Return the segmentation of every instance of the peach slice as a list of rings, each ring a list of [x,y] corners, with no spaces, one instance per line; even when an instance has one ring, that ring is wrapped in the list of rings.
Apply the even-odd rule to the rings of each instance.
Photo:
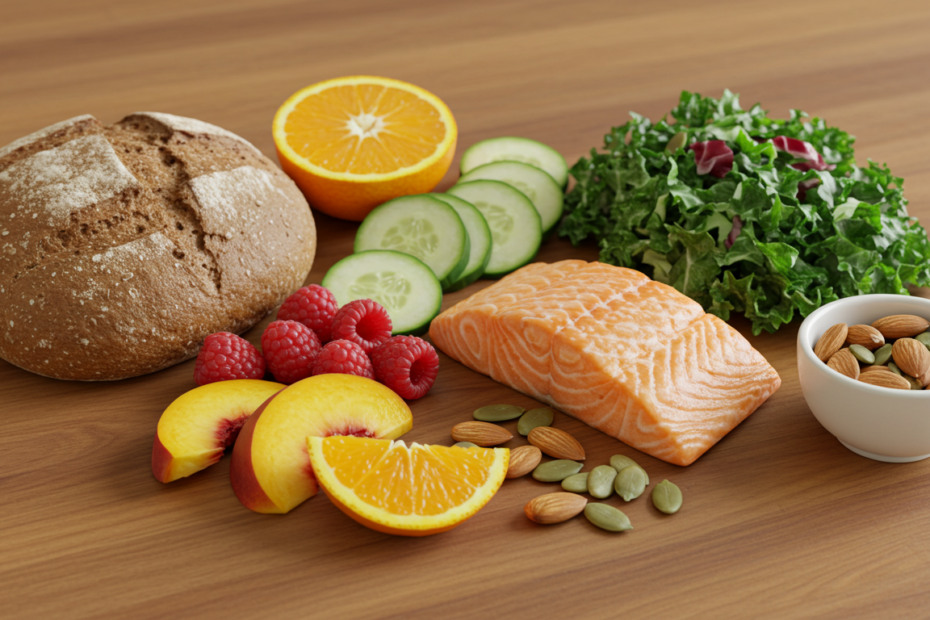
[[[372,379],[346,374],[324,374],[298,381],[270,398],[246,422],[233,449],[230,471],[231,484],[236,495],[244,506],[258,513],[286,513],[317,493],[318,487],[308,455],[307,438],[339,435],[394,439],[412,429],[412,414],[405,401],[390,389]]]
[[[165,483],[189,476],[219,461],[227,447],[233,444],[247,418],[267,400],[286,386],[278,383],[249,379],[239,379],[212,383],[190,390],[171,403],[159,419],[152,454],[152,471],[157,480]]]

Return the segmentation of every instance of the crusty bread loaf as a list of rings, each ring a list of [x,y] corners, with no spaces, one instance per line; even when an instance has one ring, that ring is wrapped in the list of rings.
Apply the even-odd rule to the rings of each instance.
[[[317,237],[309,206],[293,182],[247,141],[218,127],[192,119],[148,112],[134,114],[107,128],[91,116],[81,116],[53,125],[0,149],[0,357],[24,369],[49,377],[78,380],[113,380],[153,372],[194,356],[207,335],[217,331],[242,332],[260,320],[303,282],[313,262]]]

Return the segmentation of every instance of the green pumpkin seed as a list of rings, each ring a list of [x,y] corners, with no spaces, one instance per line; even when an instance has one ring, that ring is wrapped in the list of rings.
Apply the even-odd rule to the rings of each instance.
[[[678,132],[670,139],[666,146],[666,150],[673,153],[685,145],[687,138],[687,134],[684,132]]]
[[[621,532],[634,529],[628,517],[621,511],[607,504],[599,503],[589,503],[585,506],[584,513],[586,518],[593,524],[598,527],[607,531],[616,532]]]
[[[551,426],[554,418],[554,411],[550,408],[545,407],[532,409],[523,414],[518,422],[517,429],[520,435],[527,436],[533,428],[544,426]]]
[[[618,473],[627,467],[632,466],[640,467],[646,476],[646,484],[648,487],[649,481],[648,473],[632,459],[623,455],[613,455],[610,460],[610,466],[614,468]]]
[[[589,475],[588,471],[571,475],[561,481],[562,488],[566,491],[577,493],[584,493],[588,491],[587,481]]]
[[[885,365],[891,358],[893,344],[885,344],[874,352],[874,365]]]
[[[542,482],[559,482],[571,475],[578,473],[581,469],[583,464],[574,461],[561,459],[546,462],[539,465],[535,468],[532,474],[533,478]]]
[[[614,487],[618,495],[628,502],[642,495],[648,483],[648,478],[645,471],[637,465],[633,465],[625,468],[619,472],[614,482]]]
[[[915,339],[922,343],[930,350],[930,332],[925,332],[915,336]]]
[[[506,404],[497,404],[480,407],[473,412],[473,416],[475,420],[487,422],[500,422],[512,420],[521,416],[526,409],[518,406]]]
[[[855,344],[849,346],[849,350],[858,361],[867,364],[873,364],[875,361],[875,356],[872,351],[861,345]]]
[[[458,442],[453,445],[453,447],[468,448],[480,447],[475,444],[470,442],[462,441],[464,442]]]
[[[652,500],[655,507],[661,512],[668,514],[674,514],[679,510],[682,504],[682,494],[679,488],[668,480],[664,480],[655,486],[652,492]]]
[[[897,365],[893,362],[889,362],[887,365],[889,369],[890,370],[896,374],[903,377],[903,373]]]
[[[593,498],[604,499],[610,496],[613,492],[613,484],[618,473],[611,465],[602,465],[594,468],[590,473],[587,481],[588,491]]]

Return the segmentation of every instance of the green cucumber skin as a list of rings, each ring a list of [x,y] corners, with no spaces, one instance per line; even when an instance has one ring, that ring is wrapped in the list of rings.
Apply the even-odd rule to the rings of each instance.
[[[460,274],[458,279],[447,287],[443,287],[445,292],[452,292],[463,289],[481,278],[486,269],[491,257],[491,233],[486,221],[480,211],[470,203],[459,197],[445,194],[431,194],[437,198],[445,202],[457,210],[462,209],[468,209],[472,211],[476,219],[476,223],[482,228],[480,233],[487,241],[487,246],[480,263],[468,273]],[[472,233],[466,224],[466,230],[469,234],[470,251],[475,242],[472,238]],[[467,221],[463,218],[463,224]]]
[[[504,152],[510,156],[510,160],[533,165],[549,174],[559,186],[564,189],[568,183],[569,168],[563,156],[553,148],[538,141],[527,138],[507,136],[483,140],[472,145],[462,155],[460,166],[460,171],[462,175],[481,165],[495,161],[507,160],[507,156],[482,156],[484,152]],[[536,151],[548,154],[550,162],[548,167],[521,160],[530,158],[520,155],[521,152]]]
[[[329,289],[336,297],[340,307],[353,300],[363,298],[346,294],[345,287],[342,280],[353,267],[363,273],[367,271],[376,271],[387,268],[413,271],[416,277],[408,279],[413,289],[411,296],[415,298],[407,301],[416,305],[412,307],[427,309],[420,320],[398,321],[396,311],[391,317],[395,327],[391,335],[421,335],[428,332],[430,322],[440,313],[442,301],[442,289],[439,281],[431,269],[416,257],[393,250],[366,250],[345,257],[331,267],[322,280],[322,286]],[[358,265],[371,264],[368,269],[357,269]],[[390,315],[391,310],[386,307]],[[406,316],[401,313],[400,318]]]
[[[509,194],[516,200],[516,204],[520,204],[524,215],[535,224],[535,230],[528,231],[528,234],[535,233],[535,244],[532,251],[523,256],[521,260],[506,263],[504,267],[492,266],[490,262],[483,276],[491,279],[497,279],[531,262],[535,257],[539,250],[542,240],[541,220],[536,209],[527,197],[520,191],[503,182],[490,180],[477,180],[455,186],[448,191],[451,195],[459,197],[459,192],[467,195],[487,184],[491,184],[505,188],[505,195]],[[491,260],[494,260],[494,247],[492,242]]]
[[[520,174],[528,175],[541,186],[545,185],[542,191],[549,192],[556,205],[555,215],[551,222],[544,226],[542,233],[545,238],[560,224],[564,210],[564,193],[555,180],[543,170],[532,165],[514,161],[500,160],[478,166],[460,177],[457,183],[462,183],[480,179],[501,181],[509,184],[522,193],[521,189],[505,180],[502,176],[508,176],[505,171],[510,170]],[[540,213],[541,221],[546,219],[537,202],[527,196]]]
[[[392,211],[403,209],[414,201],[427,204],[434,208],[439,208],[447,216],[451,215],[459,224],[459,232],[454,241],[454,245],[460,248],[461,252],[456,263],[444,274],[436,274],[444,288],[456,281],[467,265],[470,254],[469,249],[469,239],[464,224],[455,209],[435,197],[428,194],[404,196],[390,200],[376,207],[361,223],[356,234],[354,246],[354,252],[358,252],[380,248],[372,247],[368,240],[378,238],[378,233],[368,230],[377,226],[377,221]],[[421,258],[414,256],[423,262]]]

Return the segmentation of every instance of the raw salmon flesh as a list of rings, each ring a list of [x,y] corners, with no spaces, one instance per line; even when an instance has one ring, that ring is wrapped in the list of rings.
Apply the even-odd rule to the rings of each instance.
[[[551,264],[537,263],[522,268],[452,307],[433,320],[429,333],[433,342],[447,355],[471,368],[566,413],[647,454],[678,465],[689,465],[753,412],[780,387],[780,376],[740,333],[673,288],[654,281],[636,270],[577,260],[567,260]]]

